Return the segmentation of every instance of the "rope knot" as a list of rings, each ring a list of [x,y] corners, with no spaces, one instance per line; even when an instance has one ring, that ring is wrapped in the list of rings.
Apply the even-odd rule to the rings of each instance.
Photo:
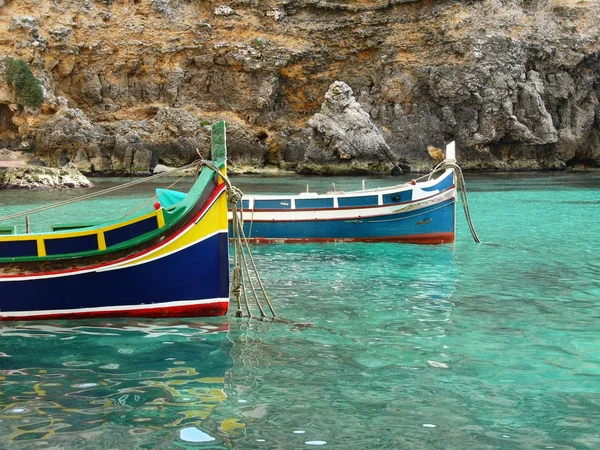
[[[238,188],[234,186],[230,186],[228,190],[228,200],[230,204],[236,204],[241,201],[241,200],[243,196],[243,192]]]

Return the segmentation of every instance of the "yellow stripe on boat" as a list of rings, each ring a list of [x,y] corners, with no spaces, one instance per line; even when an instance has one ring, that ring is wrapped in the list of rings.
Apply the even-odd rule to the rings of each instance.
[[[28,235],[4,235],[0,236],[0,240],[5,241],[25,241],[43,239],[43,240],[52,239],[60,239],[93,235],[97,234],[101,231],[103,233],[130,225],[150,218],[155,217],[160,228],[161,219],[164,227],[164,216],[162,216],[162,208],[160,211],[160,219],[157,211],[152,212],[126,221],[111,225],[98,227],[92,227],[79,231],[56,232],[50,233],[32,233]]]
[[[36,241],[37,246],[37,250],[38,256],[43,257],[41,256],[46,256],[46,251],[44,241],[42,238],[37,238]]]
[[[106,245],[104,233],[103,231],[97,233],[98,249],[99,250],[106,250],[107,246]]]
[[[162,208],[158,210],[156,216],[157,218],[158,228],[162,228],[165,226],[164,211]]]
[[[226,214],[228,206],[226,192],[224,191],[195,226],[178,238],[173,240],[157,251],[138,259],[123,264],[123,267],[134,264],[137,264],[163,256],[177,251],[218,232],[226,232],[228,228],[227,214]]]

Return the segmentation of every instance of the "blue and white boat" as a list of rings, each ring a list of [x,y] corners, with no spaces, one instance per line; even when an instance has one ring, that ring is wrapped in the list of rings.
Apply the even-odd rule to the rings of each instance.
[[[455,236],[457,189],[455,171],[455,143],[447,144],[445,160],[430,173],[418,180],[412,180],[408,183],[382,188],[366,189],[349,192],[334,191],[323,194],[308,192],[292,195],[243,195],[242,202],[243,227],[247,239],[252,242],[264,242],[389,241],[425,244],[441,244],[454,242]],[[232,231],[230,214],[230,236]]]

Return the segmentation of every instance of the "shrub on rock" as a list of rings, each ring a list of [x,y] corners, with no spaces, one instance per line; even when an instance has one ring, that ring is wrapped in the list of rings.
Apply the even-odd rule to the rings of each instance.
[[[8,84],[14,91],[18,101],[23,105],[38,108],[42,104],[44,97],[42,86],[40,81],[34,75],[25,61],[17,58],[7,57],[5,61],[5,77]]]

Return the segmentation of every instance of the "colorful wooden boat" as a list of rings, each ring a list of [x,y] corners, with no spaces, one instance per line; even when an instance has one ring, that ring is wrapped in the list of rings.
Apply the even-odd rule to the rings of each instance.
[[[345,192],[336,191],[323,194],[308,192],[295,195],[244,195],[242,202],[244,229],[247,239],[252,242],[362,241],[390,241],[425,244],[439,244],[455,242],[456,194],[455,175],[455,142],[447,145],[445,161],[423,180],[389,187]]]
[[[0,320],[65,319],[130,316],[153,317],[215,316],[226,314],[229,301],[229,267],[226,183],[210,167],[204,167],[187,195],[175,204],[155,205],[155,211],[125,220],[89,226],[84,224],[56,225],[49,233],[17,234],[7,226],[0,238]],[[213,166],[226,173],[225,123],[213,124],[212,137]]]

